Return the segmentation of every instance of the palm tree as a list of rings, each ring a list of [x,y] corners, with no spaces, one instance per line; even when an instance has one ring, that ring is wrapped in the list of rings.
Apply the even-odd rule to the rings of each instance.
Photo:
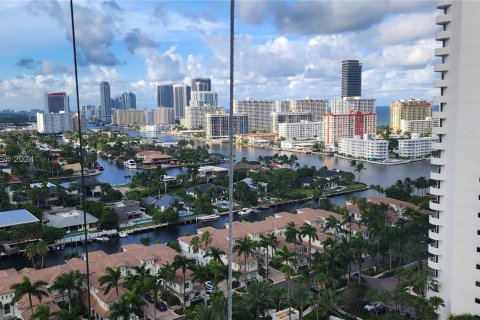
[[[286,242],[290,243],[294,243],[296,248],[297,243],[297,239],[299,234],[299,230],[298,229],[293,221],[291,221],[286,225],[285,238]]]
[[[312,244],[312,240],[319,240],[319,238],[317,233],[317,229],[313,226],[312,225],[305,222],[300,228],[300,236],[304,237],[308,237],[309,251],[309,267],[311,267],[311,259],[312,251],[311,253]]]
[[[207,231],[206,231],[202,233],[200,239],[201,239],[201,243],[206,247],[206,251],[208,252],[209,247],[213,240],[213,238],[211,232]]]
[[[267,280],[268,280],[269,256],[269,248],[272,248],[272,255],[271,255],[273,258],[273,251],[276,246],[278,243],[276,235],[273,232],[266,235],[267,236],[261,235],[260,236],[260,240],[258,244],[260,248],[261,247],[264,248],[265,252],[266,276]]]
[[[36,247],[36,252],[41,258],[41,264],[40,268],[43,269],[44,263],[44,259],[48,251],[48,248],[47,243],[41,240],[41,241],[38,242],[35,247]]]
[[[182,272],[182,310],[185,311],[185,288],[186,272],[187,268],[191,265],[191,260],[184,256],[180,255],[176,255],[173,261],[173,265],[175,269],[176,270],[180,269]]]
[[[349,239],[351,238],[352,234],[352,225],[353,223],[357,223],[354,218],[353,214],[350,214],[346,208],[342,208],[345,210],[342,210],[342,218],[341,225],[347,225],[348,223],[349,229]]]
[[[206,291],[205,282],[211,278],[211,274],[210,272],[209,265],[204,266],[202,265],[193,265],[192,267],[193,275],[193,279],[191,279],[195,282],[198,282],[204,285],[204,288]],[[208,295],[204,294],[204,303],[206,307],[207,305],[207,296]]]
[[[330,215],[325,220],[324,230],[332,230],[336,241],[339,232],[341,229],[341,224],[334,216]]]
[[[151,291],[152,293],[153,298],[154,302],[154,311],[153,319],[155,320],[157,319],[156,314],[157,310],[155,306],[158,300],[158,296],[160,289],[161,282],[162,280],[159,273],[156,274],[147,276],[145,280],[145,286],[146,292]]]
[[[255,252],[256,242],[249,237],[250,236],[245,236],[245,237],[238,239],[235,241],[235,245],[233,247],[233,252],[236,252],[238,256],[244,255],[245,278],[245,282],[247,279],[247,272],[248,274],[247,261],[248,257],[252,256]]]
[[[366,168],[363,163],[360,163],[356,164],[354,171],[355,172],[358,174],[358,181],[357,179],[358,183],[360,180],[360,176],[362,171],[366,170]]]
[[[37,254],[36,244],[32,242],[33,243],[29,243],[25,248],[24,254],[27,258],[31,260],[34,269],[35,267],[35,263],[34,258]]]
[[[105,274],[100,277],[99,280],[101,286],[106,285],[104,289],[105,294],[108,294],[109,291],[114,288],[117,296],[117,300],[120,297],[119,292],[119,284],[121,277],[121,272],[120,268],[116,268],[108,267],[105,270]]]
[[[50,319],[52,315],[50,311],[50,306],[41,304],[36,306],[35,310],[32,314],[30,319],[33,320],[50,320]]]
[[[110,318],[115,319],[129,320],[130,316],[133,312],[129,302],[123,297],[122,298],[113,304],[110,311],[111,311]]]
[[[175,278],[175,267],[171,264],[170,263],[166,263],[159,269],[157,274],[160,279],[161,279],[161,283],[165,292],[166,289],[166,284],[169,283],[173,282]]]
[[[129,273],[125,281],[125,286],[130,290],[134,290],[138,293],[140,297],[144,297],[148,290],[149,280],[147,280],[151,277],[149,274],[149,270],[144,262],[141,266],[135,266],[133,269],[134,273]],[[145,320],[146,317],[145,308],[142,315]]]
[[[293,287],[292,292],[292,296],[293,302],[295,306],[299,312],[299,320],[303,320],[303,311],[305,307],[311,303],[312,298],[310,288],[308,283],[305,278],[303,278],[298,281],[296,281]]]
[[[191,240],[189,244],[192,248],[193,253],[196,254],[196,262],[198,265],[198,253],[200,249],[200,247],[202,243],[201,238],[197,236],[194,236]]]
[[[70,310],[63,309],[59,311],[54,313],[56,319],[57,318],[59,320],[80,320],[80,316],[81,310],[78,308],[72,308],[74,309]]]
[[[297,260],[296,259],[296,252],[291,252],[285,244],[282,248],[276,250],[275,254],[277,259],[282,262],[282,266],[280,270],[285,274],[287,286],[287,298],[289,310],[291,306],[290,299],[290,277],[294,274],[294,270],[292,266],[296,264]],[[291,315],[289,313],[289,319],[291,319]]]
[[[246,305],[249,306],[255,316],[255,319],[260,319],[261,314],[263,319],[265,316],[265,310],[269,308],[273,304],[270,287],[267,282],[263,281],[252,281],[247,287],[246,292],[243,298]]]
[[[330,289],[326,289],[318,295],[316,303],[316,310],[317,320],[318,320],[319,312],[320,311],[323,317],[328,318],[339,306],[340,302],[340,298],[335,290]]]
[[[32,315],[34,311],[33,307],[32,296],[36,297],[41,303],[43,296],[48,296],[47,292],[39,288],[46,286],[48,284],[43,281],[38,281],[31,283],[28,277],[24,276],[22,282],[11,285],[9,289],[14,290],[14,297],[11,302],[15,303],[18,302],[24,295],[28,295],[29,304],[30,312]]]
[[[291,299],[290,280],[292,276],[295,272],[293,267],[292,266],[288,264],[283,264],[280,270],[281,271],[284,273],[286,281],[287,287],[287,301],[289,313],[289,320],[291,320],[291,311],[290,313],[291,307]]]
[[[58,276],[55,280],[49,290],[52,291],[62,292],[62,297],[64,297],[65,290],[66,292],[67,290],[67,294],[69,306],[69,310],[71,310],[72,306],[72,291],[75,287],[75,270],[74,272],[73,270],[66,273],[64,273]],[[63,301],[65,302],[64,298]]]
[[[222,250],[216,247],[210,247],[208,252],[204,255],[204,259],[206,257],[211,257],[213,262],[214,261],[215,261],[220,264],[223,265],[224,263],[222,259],[222,256],[226,253]]]
[[[363,236],[359,233],[357,233],[352,239],[352,246],[354,249],[357,262],[359,265],[358,275],[359,275],[358,279],[359,285],[361,282],[361,278],[362,262],[363,256],[366,251],[367,247],[367,244]]]

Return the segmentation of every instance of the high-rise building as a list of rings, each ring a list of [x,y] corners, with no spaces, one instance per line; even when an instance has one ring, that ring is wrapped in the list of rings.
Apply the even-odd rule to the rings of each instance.
[[[360,97],[361,95],[362,64],[357,60],[346,60],[342,62],[342,97]]]
[[[352,138],[357,135],[363,137],[364,134],[376,134],[376,113],[370,113],[352,112],[348,114],[327,114],[323,119],[323,139],[326,144],[333,144],[337,142],[342,138]]]
[[[158,125],[168,125],[173,124],[175,123],[174,112],[173,108],[162,107],[158,107],[158,108],[153,109],[153,124]]]
[[[216,92],[210,91],[192,91],[191,94],[191,98],[189,104],[190,107],[215,106],[218,106],[218,95]]]
[[[312,119],[312,114],[308,112],[274,112],[271,114],[272,128],[272,132],[278,132],[278,125],[282,123],[297,123],[303,121],[311,121]]]
[[[209,139],[225,139],[229,137],[230,113],[216,113],[214,114],[206,114],[206,137]],[[248,114],[233,114],[233,128],[234,134],[246,134],[248,131]]]
[[[307,98],[303,99],[290,99],[289,102],[290,111],[297,112],[309,112],[312,116],[311,120],[314,122],[322,121],[322,117],[328,113],[328,99],[318,99]],[[277,112],[282,112],[280,111],[277,110]]]
[[[407,100],[400,100],[392,102],[390,106],[390,127],[395,133],[401,129],[401,120],[425,120],[425,118],[432,116],[432,103],[428,101],[420,99],[409,99]]]
[[[45,109],[45,113],[58,113],[62,111],[66,113],[70,113],[69,106],[69,96],[64,92],[59,92],[57,93],[45,93],[45,98],[44,102]]]
[[[271,114],[276,111],[275,108],[275,100],[254,100],[249,98],[246,100],[234,100],[233,107],[234,113],[244,113],[248,114],[249,120],[249,131],[252,132],[254,131],[259,132],[272,132],[272,119]]]
[[[153,123],[153,110],[144,110],[128,109],[124,110],[120,109],[112,109],[112,124],[115,125],[126,126],[141,125],[145,125]]]
[[[357,112],[355,111],[366,113],[372,112],[376,112],[376,99],[356,97],[344,97],[340,99],[333,99],[332,104],[331,113],[336,114],[346,114],[352,112]]]
[[[71,114],[61,111],[57,113],[37,113],[37,131],[41,133],[46,133],[50,134],[55,133],[61,133],[67,131],[72,131],[72,121]]]
[[[435,139],[431,137],[423,137],[418,133],[412,133],[411,138],[407,139],[398,139],[398,155],[403,158],[414,158],[430,156],[432,151],[432,143]]]
[[[479,141],[480,97],[479,93],[480,83],[480,65],[479,61],[480,43],[480,1],[464,1],[442,0],[437,2],[437,7],[442,13],[436,19],[436,23],[442,26],[442,30],[436,33],[436,40],[441,41],[441,47],[435,50],[435,55],[441,57],[441,62],[433,68],[442,75],[433,84],[439,89],[440,96],[434,97],[433,102],[439,105],[439,111],[433,113],[433,117],[440,119],[440,126],[433,128],[433,133],[438,135],[438,141],[431,144],[434,151],[431,162],[435,167],[430,176],[436,182],[436,186],[430,188],[430,194],[436,198],[430,202],[430,209],[434,211],[429,220],[432,225],[429,235],[431,241],[427,249],[432,256],[427,260],[437,284],[428,292],[428,296],[438,296],[443,299],[445,306],[439,309],[440,319],[445,320],[452,314],[480,314],[480,154]]]
[[[130,92],[125,92],[121,95],[123,104],[123,109],[136,109],[136,96],[134,93]]]
[[[173,108],[174,106],[174,100],[173,87],[172,83],[167,85],[158,85],[157,90],[157,107],[166,107]]]
[[[110,90],[110,86],[108,82],[101,82],[100,85],[100,120],[103,122],[110,122],[111,120],[111,101]]]
[[[211,79],[207,78],[202,78],[198,77],[200,78],[193,78],[191,84],[191,90],[194,91],[211,91],[212,89],[211,83]]]
[[[72,131],[77,132],[79,131],[78,118],[78,113],[76,112],[72,114],[71,113]],[[86,128],[86,121],[87,121],[85,116],[82,112],[81,114],[80,123],[81,126],[81,130],[85,130]]]
[[[184,124],[187,129],[206,129],[206,114],[214,114],[223,113],[224,111],[223,107],[215,106],[199,106],[197,107],[186,107],[185,115]]]
[[[174,84],[173,87],[174,112],[174,114],[175,119],[183,119],[185,116],[185,109],[189,104],[191,97],[191,90],[189,86],[184,84]]]

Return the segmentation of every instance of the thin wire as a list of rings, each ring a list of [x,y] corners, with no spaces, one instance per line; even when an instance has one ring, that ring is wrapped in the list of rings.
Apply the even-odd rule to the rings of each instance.
[[[84,245],[85,249],[86,269],[87,298],[88,315],[88,319],[92,318],[91,317],[90,284],[89,256],[88,245],[88,237],[87,224],[85,204],[85,197],[84,174],[84,164],[83,143],[81,121],[80,104],[79,102],[78,75],[75,32],[74,23],[73,0],[70,0],[71,25],[72,29],[72,38],[73,48],[75,77],[76,99],[77,104],[78,128],[79,137],[80,153],[81,182],[81,191],[80,195],[81,205],[83,211],[84,225]]]
[[[228,299],[227,320],[232,320],[232,314],[233,305],[232,294],[232,273],[233,237],[233,179],[234,172],[233,169],[233,128],[234,130],[233,122],[234,118],[233,113],[234,66],[234,0],[230,0],[230,5],[230,91],[229,95],[230,103],[229,126],[229,143],[230,151],[229,155],[230,159],[229,174],[229,226],[228,249],[228,282],[227,295]],[[245,264],[245,276],[247,270]]]

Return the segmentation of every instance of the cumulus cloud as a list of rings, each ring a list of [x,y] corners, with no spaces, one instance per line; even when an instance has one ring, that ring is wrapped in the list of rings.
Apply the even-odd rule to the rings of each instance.
[[[36,64],[36,62],[34,59],[22,57],[16,64],[16,66],[28,69],[34,69]]]
[[[437,28],[435,24],[435,19],[436,15],[435,12],[429,12],[425,13],[402,14],[394,16],[378,25],[377,27],[379,35],[379,39],[380,43],[389,45],[390,44],[394,44],[411,41],[431,37]]]
[[[96,7],[76,4],[74,8],[75,20],[75,31],[78,50],[79,61],[82,65],[95,64],[110,66],[116,65],[121,63],[112,51],[111,48],[117,28],[116,24],[122,20],[118,14],[121,10],[115,2],[111,2],[102,3],[100,7]],[[32,1],[29,6],[31,11],[36,14],[47,14],[58,22],[59,25],[66,30],[67,40],[72,41],[71,24],[69,9],[66,3],[61,3],[54,0],[48,1]]]
[[[152,48],[156,47],[156,45],[154,41],[143,33],[139,28],[136,28],[127,33],[123,40],[126,46],[128,51],[133,54],[137,48]]]
[[[250,1],[243,1],[239,2],[239,16],[245,23],[259,24],[270,20],[276,28],[281,32],[285,33],[308,34],[334,33],[339,32],[356,31],[368,28],[380,22],[384,17],[393,13],[409,12],[413,10],[419,11],[420,10],[433,9],[433,5],[427,1],[401,1],[391,0],[375,1],[369,0],[365,1],[361,0],[355,1],[300,1],[293,3],[290,1],[277,1],[260,2],[257,7],[256,2]]]

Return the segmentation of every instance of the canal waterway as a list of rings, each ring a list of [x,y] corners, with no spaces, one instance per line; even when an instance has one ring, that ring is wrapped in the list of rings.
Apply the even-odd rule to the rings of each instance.
[[[165,243],[171,240],[175,240],[182,236],[196,233],[197,228],[208,226],[223,228],[229,218],[225,216],[216,221],[174,225],[139,234],[131,235],[126,238],[114,238],[107,242],[99,243],[94,242],[89,245],[89,251],[102,250],[107,253],[119,252],[121,245],[129,243],[138,243],[142,237],[149,237],[151,241]],[[394,183],[398,180],[407,177],[414,179],[421,176],[428,177],[432,167],[429,160],[397,165],[387,166],[365,163],[366,170],[362,172],[360,180],[368,185],[377,184],[385,187]],[[256,160],[260,156],[272,155],[276,153],[294,154],[299,158],[298,162],[301,166],[305,165],[319,167],[326,166],[330,169],[336,168],[341,170],[352,171],[349,160],[333,157],[318,155],[286,152],[242,146],[235,146],[234,152],[236,162],[243,157],[249,160]],[[129,182],[129,176],[135,175],[135,170],[124,169],[118,166],[112,161],[99,158],[99,162],[105,169],[100,175],[87,178],[114,184],[123,184]],[[81,256],[84,252],[84,247],[68,247],[59,252],[49,252],[45,259],[45,266],[51,266],[64,263],[63,256],[76,251]],[[0,258],[0,269],[31,267],[31,262],[22,256],[13,256],[10,258],[6,257]],[[258,221],[277,212],[296,210],[300,206],[294,203],[263,211],[258,214],[252,214],[246,219],[250,221]],[[159,134],[144,133],[136,131],[126,131],[130,136],[155,137],[164,142],[172,142],[181,139],[174,136]],[[227,144],[210,144],[210,151],[227,155],[229,151]],[[353,194],[330,197],[332,202],[338,205],[343,205]],[[183,171],[180,167],[167,170],[168,174],[174,176]],[[373,191],[362,191],[354,194],[359,197],[371,195]],[[222,163],[221,166],[227,166],[227,163]],[[238,215],[234,219],[239,220]]]

